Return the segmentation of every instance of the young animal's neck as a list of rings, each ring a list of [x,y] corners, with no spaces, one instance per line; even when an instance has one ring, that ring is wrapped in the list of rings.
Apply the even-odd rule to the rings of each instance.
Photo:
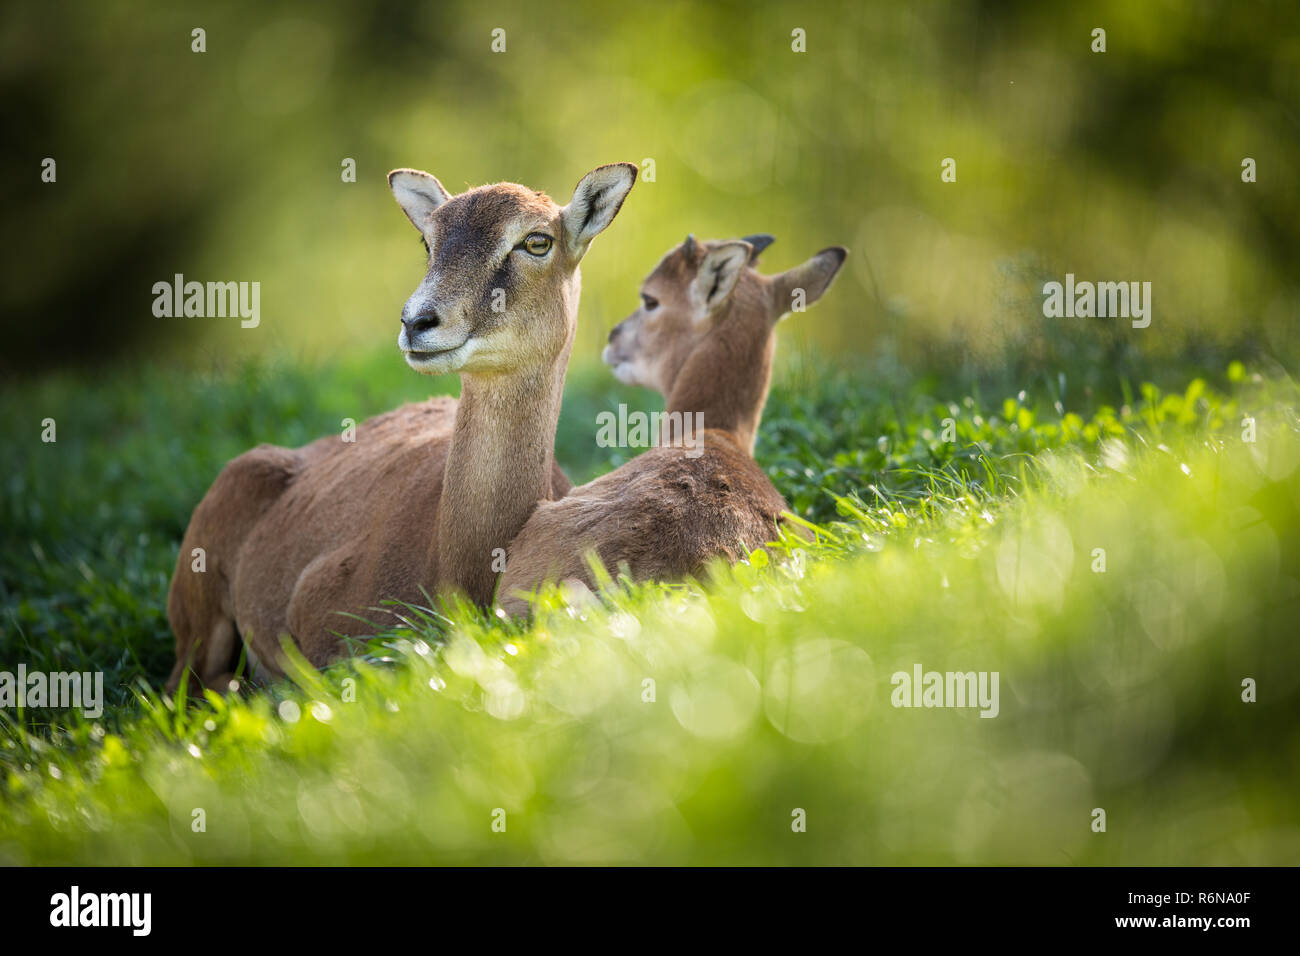
[[[751,454],[770,384],[776,340],[764,318],[730,306],[730,313],[717,316],[715,328],[684,363],[667,396],[665,410],[670,413],[701,413],[703,428],[729,431],[739,446]]]
[[[445,471],[432,556],[436,558],[436,585],[439,592],[459,591],[480,606],[490,604],[506,550],[539,502],[551,496],[554,441],[572,335],[555,363],[522,373],[491,375],[462,374],[462,390]]]

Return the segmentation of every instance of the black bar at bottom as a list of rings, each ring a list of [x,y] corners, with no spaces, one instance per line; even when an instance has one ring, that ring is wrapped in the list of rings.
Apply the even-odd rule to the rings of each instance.
[[[1286,868],[944,869],[829,868],[804,870],[554,869],[543,874],[517,869],[357,869],[252,868],[203,869],[45,868],[0,870],[0,925],[9,940],[36,935],[116,938],[128,946],[149,941],[241,940],[251,932],[298,943],[340,944],[351,937],[374,944],[390,933],[429,924],[489,934],[533,931],[555,943],[555,930],[565,926],[573,941],[617,943],[633,934],[696,942],[768,937],[774,931],[823,934],[838,928],[865,942],[881,931],[902,932],[919,943],[953,940],[1036,941],[1048,932],[1059,938],[1205,939],[1227,944],[1261,930],[1277,933],[1290,923],[1298,871]]]

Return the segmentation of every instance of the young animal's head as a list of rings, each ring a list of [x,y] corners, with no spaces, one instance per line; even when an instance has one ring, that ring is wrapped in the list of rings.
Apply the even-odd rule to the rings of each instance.
[[[573,339],[580,287],[579,264],[593,238],[610,224],[636,179],[637,166],[622,163],[597,167],[580,181],[568,205],[561,207],[540,191],[509,183],[478,187],[452,197],[432,174],[403,168],[389,173],[389,183],[399,205],[419,231],[428,255],[427,273],[402,310],[398,343],[409,365],[425,374],[507,372],[555,362]]]
[[[622,382],[650,387],[669,398],[687,366],[701,378],[697,389],[724,389],[735,376],[766,376],[767,368],[736,368],[736,363],[753,358],[756,349],[770,360],[774,328],[781,317],[811,305],[825,293],[848,254],[842,246],[825,249],[798,267],[767,277],[753,268],[760,253],[775,240],[770,235],[753,235],[743,239],[697,242],[692,236],[666,254],[640,287],[641,306],[612,330],[602,357]]]

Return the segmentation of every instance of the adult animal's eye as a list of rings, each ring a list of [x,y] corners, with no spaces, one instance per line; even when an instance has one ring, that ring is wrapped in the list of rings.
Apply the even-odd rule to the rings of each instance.
[[[551,248],[553,241],[551,237],[541,233],[530,233],[520,244],[520,248],[522,248],[531,255],[538,257],[544,256]]]
[[[657,308],[659,304],[658,300],[648,295],[642,294],[643,303],[646,311],[652,311]]]

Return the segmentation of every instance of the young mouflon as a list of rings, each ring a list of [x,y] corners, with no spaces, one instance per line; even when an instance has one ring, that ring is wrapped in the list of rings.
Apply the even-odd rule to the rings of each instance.
[[[428,173],[401,168],[388,175],[394,198],[420,233],[428,253],[426,274],[402,310],[398,344],[410,366],[426,374],[461,373],[460,401],[444,397],[404,406],[357,425],[354,442],[328,436],[296,450],[263,444],[227,464],[193,514],[182,544],[168,599],[168,615],[176,637],[176,664],[166,687],[175,691],[188,667],[206,687],[226,688],[243,648],[271,677],[282,674],[280,641],[288,635],[312,665],[321,665],[347,652],[344,636],[372,630],[348,613],[365,616],[383,599],[423,602],[423,593],[459,593],[482,605],[491,604],[498,576],[494,565],[539,502],[561,497],[571,485],[553,460],[554,437],[579,300],[579,265],[593,238],[611,223],[636,179],[636,165],[615,163],[588,172],[563,208],[538,191],[508,182],[475,188],[453,197]]]
[[[774,539],[786,504],[751,455],[771,377],[777,322],[794,308],[810,305],[826,292],[848,254],[841,246],[825,249],[797,268],[775,275],[761,275],[753,266],[758,254],[773,241],[766,235],[737,240],[698,242],[691,237],[668,253],[641,285],[642,306],[612,330],[603,358],[621,381],[653,388],[665,396],[665,430],[702,420],[702,434],[670,436],[619,468],[557,500],[540,503],[510,547],[498,595],[499,605],[512,615],[526,613],[529,595],[543,582],[575,579],[593,585],[587,555],[592,551],[610,570],[625,565],[633,579],[672,579],[699,574],[710,560],[721,557],[733,562]]]

